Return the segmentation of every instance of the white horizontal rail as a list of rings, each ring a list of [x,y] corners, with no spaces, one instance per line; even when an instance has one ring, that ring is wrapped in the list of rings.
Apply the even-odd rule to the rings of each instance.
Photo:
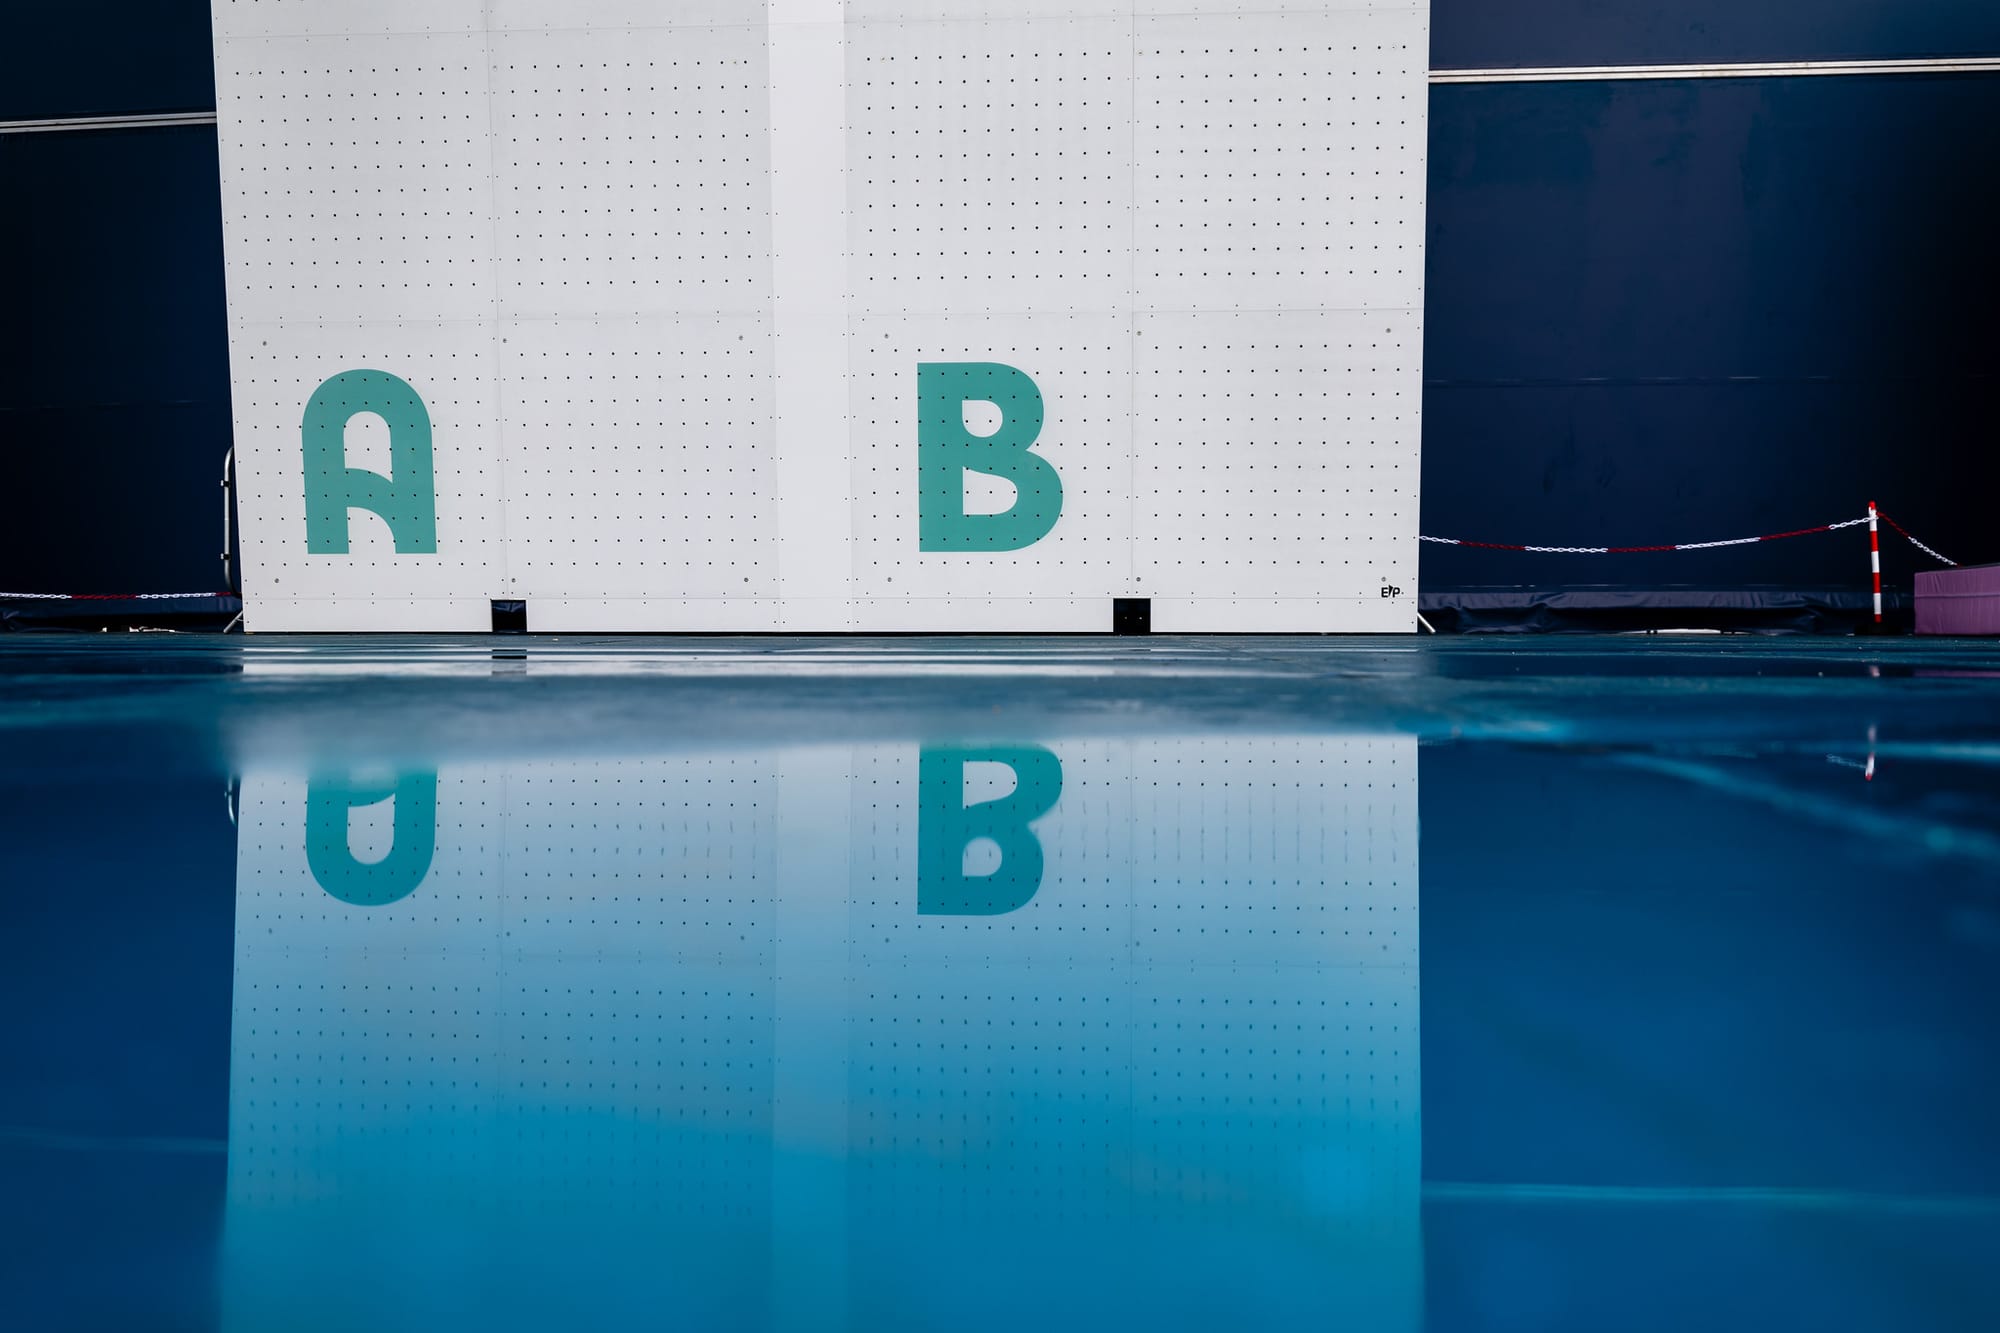
[[[1963,58],[1767,62],[1758,63],[1520,67],[1432,70],[1429,75],[1431,84],[1476,84],[1518,82],[1552,82],[1919,74],[2000,73],[2000,57],[1967,57]]]
[[[96,116],[0,121],[0,134],[14,134],[134,129],[186,125],[214,125],[218,116],[212,112],[199,112]]]
[[[1469,84],[1776,77],[1917,74],[2000,73],[2000,57],[1967,57],[1959,58],[1768,62],[1751,63],[1470,68],[1430,70],[1429,81],[1438,85]],[[132,129],[216,124],[216,112],[175,113],[69,117],[0,121],[0,134],[12,134]]]

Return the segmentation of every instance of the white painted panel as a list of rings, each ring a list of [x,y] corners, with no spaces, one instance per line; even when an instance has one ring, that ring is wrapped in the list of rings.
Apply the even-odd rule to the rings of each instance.
[[[766,20],[766,0],[487,0],[494,30],[541,29],[641,29],[686,26],[760,25]]]
[[[778,618],[783,628],[828,630],[851,626],[854,522],[852,512],[848,345],[846,31],[841,0],[784,0],[772,6],[770,32],[774,397],[779,570],[787,601]]]
[[[1148,444],[1135,466],[1135,558],[1146,585],[1164,596],[1256,603],[1264,599],[1382,599],[1383,587],[1400,588],[1400,625],[1411,621],[1416,582],[1422,332],[1420,316],[1404,311],[1295,311],[1142,313],[1136,341],[1134,429]],[[1344,627],[1336,602],[1322,614],[1286,619],[1280,603],[1267,603],[1275,614],[1268,623],[1252,624],[1217,608],[1228,624],[1179,624],[1175,628],[1320,629]]]
[[[779,600],[768,598],[600,598],[585,596],[554,596],[529,601],[527,630],[534,633],[598,633],[621,632],[684,633],[756,632],[767,631],[782,621],[783,608]]]
[[[1128,17],[1132,11],[1132,0],[848,0],[848,15],[857,20],[956,21],[980,24],[990,21],[1029,18],[1055,18]]]
[[[1131,9],[1140,16],[1281,13],[1324,13],[1328,11],[1365,11],[1428,10],[1430,0],[1341,0],[1331,5],[1325,0],[1131,0]]]
[[[1110,626],[1109,603],[1102,598],[950,596],[857,598],[853,604],[852,622],[857,628],[882,632],[1102,633]]]
[[[216,44],[225,255],[232,338],[240,324],[279,320],[443,320],[488,317],[492,311],[493,198],[486,86],[486,35],[479,31],[226,40]]]
[[[1132,108],[1129,18],[961,23],[850,23],[848,37],[850,243],[856,308],[870,312],[1111,312],[1125,309],[1131,288]]]
[[[771,353],[768,319],[758,315],[686,315],[675,318],[504,321],[498,355],[505,388],[502,434],[509,487],[508,520],[511,590],[536,605],[571,598],[768,598],[776,595],[776,517],[772,460]]]
[[[766,313],[770,289],[769,123],[765,27],[756,26],[618,28],[504,32],[492,35],[493,165],[498,220],[495,265],[500,313],[507,318],[684,312]]]
[[[1137,292],[1141,308],[1239,310],[1422,307],[1429,14],[1424,10],[1146,17],[1137,21]]]
[[[446,32],[477,33],[485,28],[486,0],[211,0],[213,28],[216,38]]]
[[[1305,598],[1172,597],[1151,599],[1151,630],[1163,634],[1300,632],[1307,633],[1407,633],[1415,608],[1414,594],[1395,598],[1365,597],[1347,599]]]

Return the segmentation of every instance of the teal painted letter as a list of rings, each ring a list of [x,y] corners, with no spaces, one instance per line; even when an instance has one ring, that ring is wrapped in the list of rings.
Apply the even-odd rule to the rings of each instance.
[[[919,427],[918,432],[920,549],[926,551],[1013,551],[1029,546],[1048,534],[1060,515],[1064,487],[1053,465],[1032,451],[1044,422],[1044,399],[1032,379],[1018,368],[991,362],[920,363],[918,367]],[[997,515],[966,513],[963,476],[969,470],[1003,478],[1015,486],[1015,504]],[[962,406],[968,401],[991,403],[1000,409],[1004,420],[994,435],[981,437],[965,429]]]
[[[1028,825],[1054,808],[1062,791],[1062,768],[1055,754],[1039,746],[996,746],[988,747],[926,747],[919,752],[918,913],[926,915],[999,915],[1022,908],[1038,891],[1045,867],[1041,843]],[[1017,786],[1006,797],[969,806],[964,805],[964,772],[968,762],[998,762],[1014,770]],[[964,873],[964,852],[975,839],[989,838],[1000,848],[1001,860],[996,872],[978,877]]]
[[[337,774],[315,774],[309,782],[306,813],[307,857],[312,874],[327,894],[355,906],[373,907],[393,903],[414,891],[428,874],[435,851],[437,774],[434,770],[402,773],[391,783],[365,783]],[[355,858],[350,847],[348,818],[352,808],[393,801],[392,843],[388,854],[379,862],[365,863]]]
[[[389,526],[397,553],[433,553],[437,550],[435,489],[431,421],[420,395],[402,379],[384,372],[364,369],[344,372],[327,379],[311,396],[302,419],[307,549],[310,554],[348,554],[350,508],[375,511]],[[348,421],[362,412],[379,415],[389,427],[393,478],[347,465],[344,437]]]

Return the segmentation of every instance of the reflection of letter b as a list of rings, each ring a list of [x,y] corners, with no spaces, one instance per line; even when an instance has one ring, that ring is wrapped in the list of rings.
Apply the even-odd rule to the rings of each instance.
[[[319,386],[307,404],[301,426],[303,443],[307,552],[314,554],[348,554],[350,508],[375,512],[388,524],[397,553],[433,553],[437,551],[436,506],[431,422],[422,399],[411,386],[396,376],[373,370],[352,370],[332,377]],[[389,428],[393,478],[346,464],[345,432],[350,420],[366,412],[380,416]]]
[[[392,783],[369,783],[329,774],[314,775],[308,786],[306,824],[308,866],[321,887],[334,898],[356,906],[383,906],[409,895],[426,877],[434,855],[437,779],[435,771],[403,773]],[[349,814],[354,808],[392,801],[392,840],[388,855],[374,863],[356,859],[349,844]]]
[[[925,748],[920,752],[918,848],[919,914],[960,915],[1000,915],[1023,907],[1039,889],[1045,867],[1042,845],[1028,824],[1052,810],[1063,789],[1061,764],[1052,752],[1037,746],[994,746],[974,748]],[[1014,771],[1017,786],[1006,797],[967,806],[964,801],[965,765],[981,761],[1002,763]],[[991,839],[1001,852],[998,870],[988,875],[966,875],[963,865],[966,848],[979,838]]]

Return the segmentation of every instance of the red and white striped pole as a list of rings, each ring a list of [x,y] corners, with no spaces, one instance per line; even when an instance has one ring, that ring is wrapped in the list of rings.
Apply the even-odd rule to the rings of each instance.
[[[1873,583],[1873,601],[1874,623],[1880,625],[1883,619],[1878,522],[1878,513],[1875,503],[1871,501],[1868,507],[1868,523],[1871,546],[1871,567]]]

